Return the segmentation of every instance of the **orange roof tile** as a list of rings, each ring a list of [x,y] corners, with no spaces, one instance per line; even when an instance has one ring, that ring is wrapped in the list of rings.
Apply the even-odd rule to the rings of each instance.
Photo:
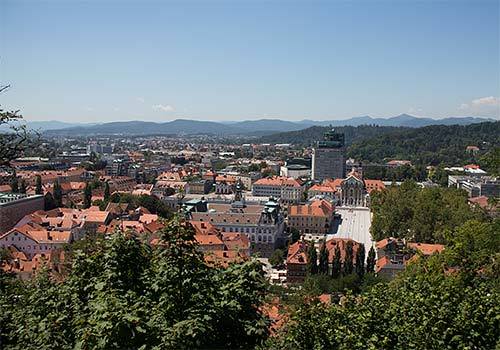
[[[408,247],[419,251],[420,252],[425,255],[431,255],[435,253],[439,253],[443,251],[445,247],[441,244],[437,244],[417,243],[408,243]]]
[[[277,186],[296,187],[300,187],[301,185],[299,181],[297,179],[278,176],[272,176],[274,177],[258,179],[254,184],[254,185],[267,186]]]

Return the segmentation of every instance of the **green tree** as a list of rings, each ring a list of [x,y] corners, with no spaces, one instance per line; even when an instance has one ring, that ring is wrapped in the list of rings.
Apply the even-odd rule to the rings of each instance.
[[[21,287],[17,287],[17,282],[7,282],[6,293],[0,293],[0,337],[3,349],[19,349],[19,344],[28,349],[120,349],[159,348],[163,349],[222,348],[254,348],[268,336],[268,321],[261,311],[264,294],[267,287],[261,264],[253,260],[223,268],[208,266],[194,243],[194,231],[188,223],[177,218],[166,223],[166,228],[158,233],[158,244],[154,249],[131,234],[117,231],[105,239],[97,236],[70,245],[65,252],[64,266],[68,269],[63,278],[55,279],[43,268],[32,281],[22,282]]]
[[[56,208],[56,204],[52,194],[49,192],[46,193],[44,197],[44,209],[47,211]]]
[[[318,269],[317,254],[314,242],[310,242],[308,246],[307,254],[307,270],[308,274],[313,275],[318,273]]]
[[[42,182],[41,176],[39,175],[36,176],[35,185],[35,194],[40,195],[44,194],[43,193]]]
[[[18,178],[16,172],[14,172],[11,179],[10,185],[12,193],[19,193],[19,183]]]
[[[278,266],[283,264],[285,256],[285,252],[281,249],[276,249],[273,253],[269,259],[269,263],[273,266]]]
[[[365,249],[364,244],[361,244],[356,252],[356,260],[355,271],[359,278],[363,278],[365,270]]]
[[[52,195],[55,207],[62,207],[62,195],[63,197],[62,190],[61,186],[58,179],[54,182],[53,189],[53,195]]]
[[[470,207],[467,200],[467,194],[463,191],[453,188],[419,188],[413,181],[404,181],[400,187],[392,186],[384,190],[373,193],[371,205],[373,216],[371,230],[372,236],[376,241],[392,236],[427,243],[445,243],[445,232],[460,226],[464,221],[481,217],[482,213]]]
[[[353,245],[352,241],[348,241],[346,245],[346,251],[343,266],[342,274],[345,276],[352,274],[354,269],[353,264],[353,258],[354,260],[353,251]]]
[[[490,175],[495,176],[500,176],[500,147],[497,143],[497,145],[491,149],[479,159],[479,163],[482,168],[487,171]]]
[[[360,295],[344,294],[341,304],[335,302],[328,307],[321,303],[303,303],[292,311],[288,325],[281,330],[277,336],[269,339],[266,349],[441,349],[463,349],[471,347],[479,349],[493,349],[499,345],[498,318],[500,311],[500,302],[498,257],[500,253],[500,219],[481,221],[471,220],[454,229],[447,232],[448,247],[441,253],[426,257],[420,256],[408,264],[406,269],[388,284],[382,283],[370,273],[363,278],[372,286],[361,286],[364,290]],[[307,277],[307,291],[317,294],[336,289],[329,282],[313,278],[318,276]],[[359,279],[353,274],[342,278]]]
[[[92,190],[91,186],[87,181],[84,191],[83,208],[86,209],[90,207],[92,203]]]
[[[31,146],[33,147],[36,143],[36,139],[33,134],[29,132],[26,124],[22,123],[22,115],[20,115],[18,111],[8,111],[1,108],[0,105],[0,127],[3,129],[8,129],[9,132],[4,132],[0,133],[0,166],[10,166],[10,161],[18,157],[22,156],[25,151]],[[0,94],[7,90],[11,86],[7,85],[0,85]]]
[[[369,250],[366,265],[366,272],[369,273],[373,273],[375,272],[376,258],[376,254],[374,249],[372,245]]]
[[[322,274],[328,274],[329,270],[329,254],[328,250],[326,246],[326,242],[323,241],[320,248],[319,259],[318,271]]]
[[[27,190],[27,188],[26,183],[24,179],[22,179],[20,183],[19,189],[19,193],[26,194]]]
[[[336,279],[337,278],[341,277],[342,267],[341,254],[340,247],[337,245],[335,249],[334,254],[332,265],[332,277]]]
[[[109,202],[110,196],[111,196],[109,183],[106,180],[105,184],[104,193],[104,200],[105,202]]]
[[[300,240],[300,232],[299,230],[295,228],[291,228],[291,244],[295,243]]]

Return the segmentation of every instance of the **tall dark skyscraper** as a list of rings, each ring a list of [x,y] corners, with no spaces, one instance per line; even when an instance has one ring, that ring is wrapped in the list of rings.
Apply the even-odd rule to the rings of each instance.
[[[312,165],[312,179],[320,181],[330,178],[345,178],[346,173],[345,152],[345,138],[343,133],[336,133],[333,129],[324,134],[324,140],[321,141],[317,141],[316,145],[313,150]]]

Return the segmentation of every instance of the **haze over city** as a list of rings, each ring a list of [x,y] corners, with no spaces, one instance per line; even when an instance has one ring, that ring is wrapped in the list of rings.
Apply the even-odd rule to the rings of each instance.
[[[330,120],[369,115],[375,117],[392,117],[402,113],[435,118],[455,116],[477,116],[499,119],[499,1],[437,2],[398,2],[394,1],[360,2],[297,2],[261,1],[119,2],[113,1],[61,2],[2,1],[0,5],[0,74],[2,82],[12,85],[0,98],[4,108],[19,109],[27,121],[53,120],[90,123],[133,120],[162,122],[182,118],[202,120],[231,121],[262,118]]]

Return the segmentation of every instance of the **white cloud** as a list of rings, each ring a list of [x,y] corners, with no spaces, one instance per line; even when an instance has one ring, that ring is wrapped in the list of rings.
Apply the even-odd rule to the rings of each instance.
[[[90,107],[89,107],[85,107],[86,112],[87,111],[91,111],[89,112],[94,111],[94,108]]]
[[[500,106],[500,98],[492,96],[488,96],[490,97],[485,97],[476,99],[472,101],[472,104],[476,106]]]
[[[417,115],[421,115],[423,112],[422,108],[414,107],[410,107],[407,112],[407,113]]]
[[[458,110],[468,113],[485,116],[494,117],[498,118],[500,115],[500,98],[492,96],[485,97],[474,99],[467,103],[462,103],[458,108]]]
[[[173,106],[169,105],[156,104],[158,105],[152,105],[152,109],[156,111],[171,112],[175,110]]]
[[[113,107],[113,111],[117,112],[117,111],[121,110],[117,107]]]
[[[141,102],[139,103],[144,103],[145,101],[146,100],[142,97],[136,97],[136,101]]]

